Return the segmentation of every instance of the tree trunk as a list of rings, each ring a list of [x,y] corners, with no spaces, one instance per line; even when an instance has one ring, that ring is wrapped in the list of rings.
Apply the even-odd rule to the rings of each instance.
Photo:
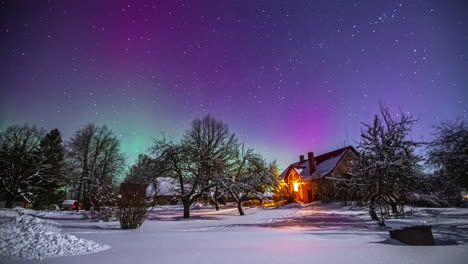
[[[242,201],[239,200],[237,203],[239,214],[242,215],[240,216],[245,215],[243,211],[242,205]]]
[[[376,198],[379,193],[375,193],[377,194],[372,195],[370,199],[368,208],[369,210],[369,214],[372,220],[380,222],[378,221],[380,220],[376,212],[375,205]]]
[[[369,214],[372,220],[377,221],[379,221],[379,217],[377,215],[375,211],[375,208],[374,201],[371,201],[369,204]]]
[[[14,196],[8,195],[7,194],[5,201],[5,208],[7,208],[11,209],[13,206],[14,200]]]
[[[397,204],[392,202],[391,202],[390,206],[391,206],[392,213],[393,213],[395,217],[398,217],[399,213],[398,211]]]
[[[383,219],[380,219],[376,212],[375,207],[376,200],[380,198],[381,192],[380,185],[381,187],[381,179],[378,180],[376,188],[378,190],[372,195],[371,195],[369,203],[369,213],[371,217],[371,219],[377,221],[379,225],[383,225]]]
[[[188,202],[183,202],[184,211],[183,216],[184,219],[186,219],[190,218],[190,203]]]
[[[215,207],[216,211],[219,211],[219,203],[216,197],[214,196],[210,196],[210,200],[211,202]]]

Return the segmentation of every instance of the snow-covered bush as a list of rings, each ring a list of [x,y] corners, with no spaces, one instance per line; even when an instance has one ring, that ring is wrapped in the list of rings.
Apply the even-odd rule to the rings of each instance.
[[[425,177],[421,178],[417,185],[419,189],[408,195],[408,204],[416,206],[439,207],[462,206],[463,202],[462,190],[460,186],[454,181],[452,177],[448,177],[442,174],[436,174],[432,175],[426,175]]]
[[[438,195],[434,193],[430,194],[424,193],[412,193],[408,195],[408,204],[410,204],[414,206],[423,207],[444,207],[449,205],[447,201],[445,200],[441,200],[439,196]]]
[[[429,163],[436,171],[438,175],[458,186],[458,189],[463,188],[468,192],[468,123],[458,120],[454,122],[444,122],[436,126],[435,125],[434,138],[428,145],[428,159]]]

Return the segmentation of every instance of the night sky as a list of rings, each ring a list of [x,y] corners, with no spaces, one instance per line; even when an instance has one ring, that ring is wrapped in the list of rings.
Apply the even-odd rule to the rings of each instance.
[[[420,118],[413,132],[413,138],[429,140],[432,125],[444,120],[468,119],[468,1],[297,1],[73,1],[32,1],[0,1],[0,128],[27,122],[48,129],[59,127],[66,141],[78,128],[89,122],[109,125],[121,139],[129,164],[164,132],[177,140],[193,119],[209,113],[226,122],[241,140],[270,159],[277,159],[282,167],[309,151],[319,154],[343,146],[345,141],[359,140],[360,122],[369,122],[377,111],[381,100],[397,115],[399,109]]]

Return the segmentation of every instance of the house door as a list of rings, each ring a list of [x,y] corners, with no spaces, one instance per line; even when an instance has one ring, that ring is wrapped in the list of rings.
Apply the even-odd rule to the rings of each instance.
[[[312,202],[313,201],[312,197],[313,199],[312,194],[312,190],[307,190],[307,192],[308,202]]]

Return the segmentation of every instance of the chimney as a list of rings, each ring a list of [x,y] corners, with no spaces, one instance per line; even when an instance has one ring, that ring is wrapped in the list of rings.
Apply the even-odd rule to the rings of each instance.
[[[316,171],[316,167],[315,163],[314,154],[313,152],[309,152],[308,155],[308,159],[310,171],[310,175],[311,175]]]
[[[300,157],[299,162],[301,165],[305,160],[304,159],[304,155],[300,155],[299,159]]]

